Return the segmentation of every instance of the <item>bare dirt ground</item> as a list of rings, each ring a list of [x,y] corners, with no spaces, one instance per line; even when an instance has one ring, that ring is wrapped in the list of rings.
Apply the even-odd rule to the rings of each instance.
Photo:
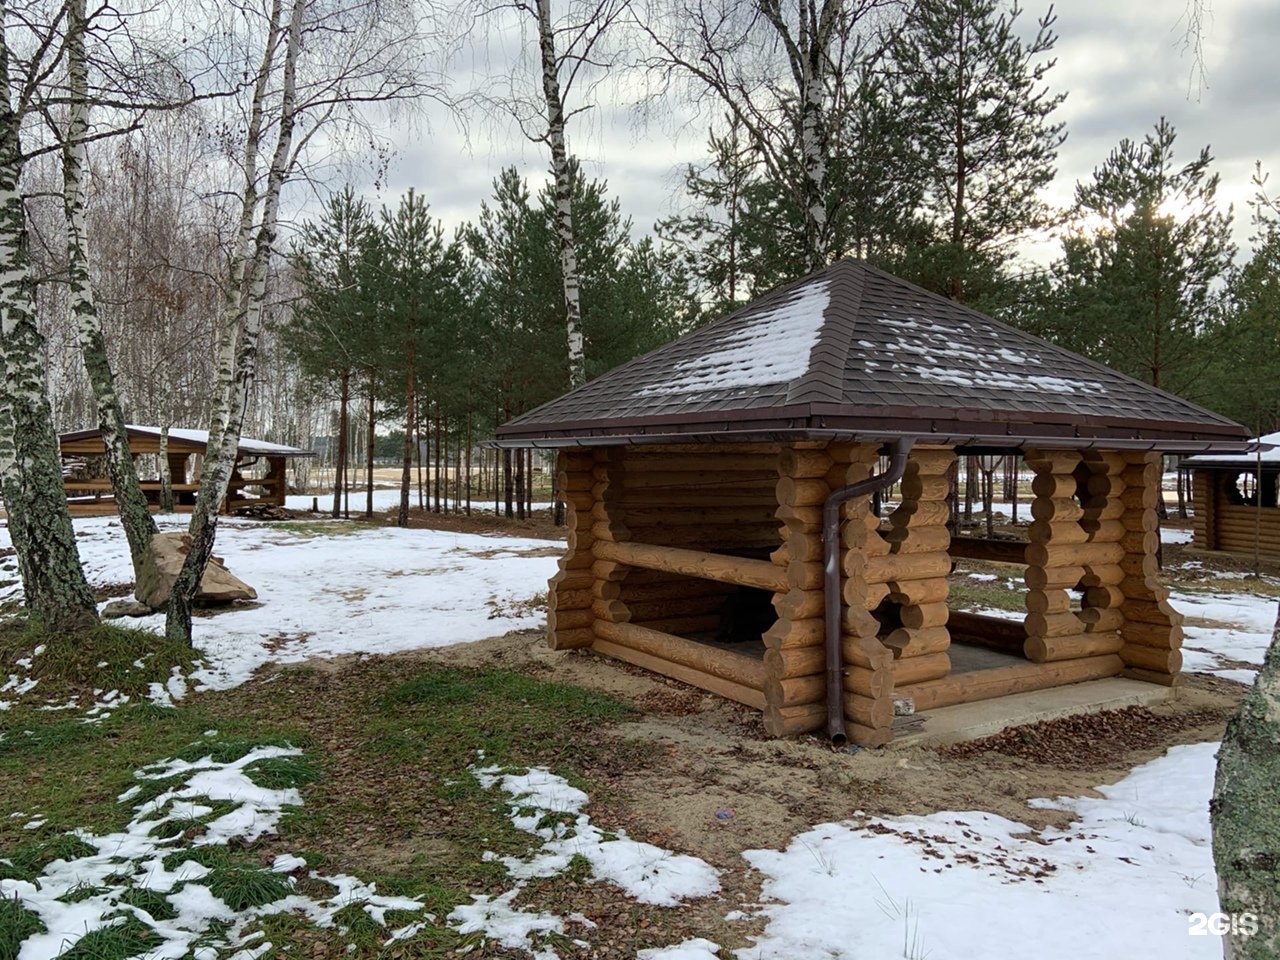
[[[501,667],[608,692],[637,706],[641,718],[612,729],[611,736],[658,744],[667,761],[641,770],[619,771],[611,790],[617,819],[635,833],[724,863],[746,848],[783,846],[791,836],[818,823],[865,815],[925,814],[943,810],[985,810],[1034,826],[1065,824],[1069,818],[1059,812],[1026,807],[1029,798],[1090,795],[1093,787],[1121,779],[1132,767],[1162,754],[1169,745],[1218,739],[1244,688],[1212,677],[1190,676],[1169,702],[1151,709],[1114,712],[1086,721],[1062,721],[1028,735],[1040,740],[1037,749],[1017,749],[1026,740],[1014,735],[1012,743],[993,738],[988,748],[940,751],[929,746],[841,752],[816,735],[787,741],[766,738],[757,712],[622,663],[583,651],[550,651],[540,633],[524,632],[421,655],[425,658],[460,665]]]

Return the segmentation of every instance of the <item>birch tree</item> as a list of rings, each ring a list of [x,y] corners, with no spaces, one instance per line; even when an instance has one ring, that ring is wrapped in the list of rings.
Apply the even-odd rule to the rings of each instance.
[[[538,60],[534,67],[520,59],[506,75],[488,76],[482,98],[493,111],[508,114],[528,140],[545,145],[549,152],[556,213],[555,220],[563,295],[567,379],[570,389],[586,381],[586,367],[578,245],[573,217],[571,159],[568,143],[568,122],[595,107],[600,87],[620,60],[626,42],[620,37],[630,0],[564,0],[557,16],[550,0],[515,0],[496,4],[479,15],[479,21],[497,37],[508,38],[507,30],[520,36],[523,48],[537,46]],[[528,83],[531,72],[538,78],[535,86]]]
[[[124,413],[108,357],[105,338],[90,279],[88,240],[85,226],[86,186],[90,99],[86,39],[88,23],[85,0],[68,0],[66,41],[68,118],[62,148],[64,205],[67,227],[67,260],[69,305],[88,378],[92,387],[115,502],[126,537],[136,578],[157,529],[142,491],[126,434]]]
[[[28,609],[32,618],[57,633],[74,632],[97,621],[95,602],[81,568],[65,496],[42,359],[44,344],[36,325],[25,210],[20,185],[24,163],[21,130],[36,91],[36,77],[12,72],[10,7],[0,4],[0,143],[0,305],[0,359],[6,387],[0,395],[0,473],[10,534],[18,559]],[[54,24],[36,32],[37,47],[49,48],[57,44]]]
[[[430,86],[421,74],[421,33],[411,7],[333,0],[270,0],[263,20],[249,38],[242,68],[252,80],[242,117],[243,135],[235,162],[239,210],[231,242],[225,301],[221,313],[214,402],[200,488],[189,528],[191,546],[172,589],[166,613],[166,635],[175,640],[191,642],[191,604],[213,548],[219,510],[226,494],[250,400],[267,300],[268,277],[279,233],[282,193],[288,181],[313,173],[320,138],[340,142],[344,133],[377,139],[361,108],[366,104],[385,106],[427,95],[439,96],[440,86]],[[228,30],[235,31],[239,12],[225,22]],[[233,61],[222,68],[234,73]]]
[[[844,153],[843,138],[859,81],[868,65],[880,63],[901,6],[898,0],[761,0],[737,4],[714,0],[651,0],[636,19],[652,44],[644,62],[652,82],[651,98],[664,98],[681,89],[696,109],[710,108],[740,129],[759,159],[769,180],[788,189],[792,206],[803,211],[804,268],[811,271],[826,265],[835,253],[831,224],[843,202],[840,191],[833,190],[828,177],[831,157]]]

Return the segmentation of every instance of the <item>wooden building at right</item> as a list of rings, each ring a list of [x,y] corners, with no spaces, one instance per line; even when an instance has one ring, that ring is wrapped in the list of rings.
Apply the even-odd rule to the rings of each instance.
[[[1257,438],[1262,453],[1197,455],[1183,460],[1181,466],[1192,474],[1193,544],[1198,549],[1253,555],[1280,560],[1280,431]]]

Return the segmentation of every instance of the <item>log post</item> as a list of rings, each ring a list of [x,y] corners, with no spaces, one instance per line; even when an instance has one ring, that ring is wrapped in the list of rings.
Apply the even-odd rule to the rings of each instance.
[[[889,599],[899,602],[902,627],[893,631],[885,640],[896,660],[928,656],[932,670],[915,670],[915,683],[942,678],[949,673],[946,590],[951,561],[948,551],[950,541],[947,475],[956,458],[953,449],[918,446],[912,451],[900,486],[901,502],[890,517],[890,529],[885,537],[890,547],[885,570]],[[879,577],[875,562],[867,560],[867,580]]]
[[[887,589],[884,584],[870,585],[865,576],[867,558],[888,556],[890,543],[879,534],[880,519],[871,511],[870,495],[847,501],[841,508],[841,544],[846,577],[843,586],[842,646],[845,660],[845,714],[851,739],[861,746],[884,745],[892,740],[893,654],[878,638],[879,624],[870,612],[877,605]],[[879,459],[877,446],[870,444],[834,444],[830,447],[834,464],[829,478],[833,489],[867,480],[875,470]]]
[[[822,622],[822,508],[830,488],[828,477],[835,465],[827,449],[807,443],[784,445],[777,454],[776,518],[782,543],[770,556],[770,561],[785,579],[773,596],[778,619],[763,636],[766,652],[764,727],[771,736],[783,736],[821,728],[824,718],[822,680],[825,663]]]
[[[593,577],[591,572],[593,539],[591,531],[593,502],[593,455],[590,451],[568,450],[560,452],[557,465],[558,487],[566,505],[567,549],[559,561],[558,571],[549,581],[548,604],[548,643],[551,649],[558,650],[588,646],[595,640],[592,628]],[[585,622],[579,622],[585,616]]]
[[[1120,565],[1125,574],[1118,586],[1123,598],[1120,608],[1126,621],[1118,629],[1123,642],[1119,653],[1126,666],[1125,674],[1141,679],[1173,685],[1181,668],[1182,618],[1168,603],[1168,590],[1159,580],[1156,552],[1160,543],[1156,528],[1156,503],[1160,493],[1162,458],[1160,454],[1126,453],[1123,472],[1125,512],[1121,519],[1127,530],[1152,530],[1151,535],[1126,536],[1122,541],[1127,552]]]
[[[1034,472],[1031,511],[1034,521],[1029,530],[1030,542],[1026,550],[1028,592],[1025,599],[1028,611],[1025,623],[1028,632],[1023,654],[1034,663],[1085,655],[1084,646],[1075,654],[1074,638],[1083,638],[1087,626],[1071,611],[1071,597],[1067,590],[1076,586],[1084,572],[1084,561],[1095,559],[1095,553],[1088,543],[1089,535],[1083,524],[1085,510],[1076,499],[1082,460],[1079,451],[1029,451],[1025,455],[1027,465]]]

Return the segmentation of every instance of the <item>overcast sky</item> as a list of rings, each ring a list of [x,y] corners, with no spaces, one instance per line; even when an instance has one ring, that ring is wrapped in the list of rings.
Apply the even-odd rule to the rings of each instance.
[[[1051,87],[1069,93],[1059,113],[1069,136],[1059,155],[1058,176],[1046,196],[1054,204],[1069,204],[1076,180],[1086,178],[1122,138],[1140,139],[1163,114],[1177,129],[1176,157],[1185,162],[1208,144],[1221,177],[1220,202],[1235,204],[1237,242],[1244,246],[1250,233],[1246,200],[1253,194],[1250,179],[1256,160],[1272,171],[1273,193],[1280,193],[1280,8],[1278,0],[1205,0],[1211,7],[1204,37],[1204,75],[1198,78],[1192,53],[1183,49],[1185,0],[1063,0],[1057,6],[1057,66],[1048,74]],[[465,138],[448,118],[438,114],[428,127],[404,138],[385,192],[369,199],[389,203],[412,185],[426,196],[436,215],[451,227],[476,216],[498,170],[513,163],[536,185],[542,181],[549,161],[542,146],[521,141],[517,133],[476,124]],[[569,131],[570,150],[584,160],[590,175],[604,178],[641,235],[679,203],[680,164],[701,159],[705,135],[698,126],[674,137],[664,124],[640,128],[626,110],[598,111],[590,123],[575,122]],[[1028,5],[1022,19],[1028,26],[1045,8]],[[1038,260],[1053,254],[1046,244],[1033,254]]]

